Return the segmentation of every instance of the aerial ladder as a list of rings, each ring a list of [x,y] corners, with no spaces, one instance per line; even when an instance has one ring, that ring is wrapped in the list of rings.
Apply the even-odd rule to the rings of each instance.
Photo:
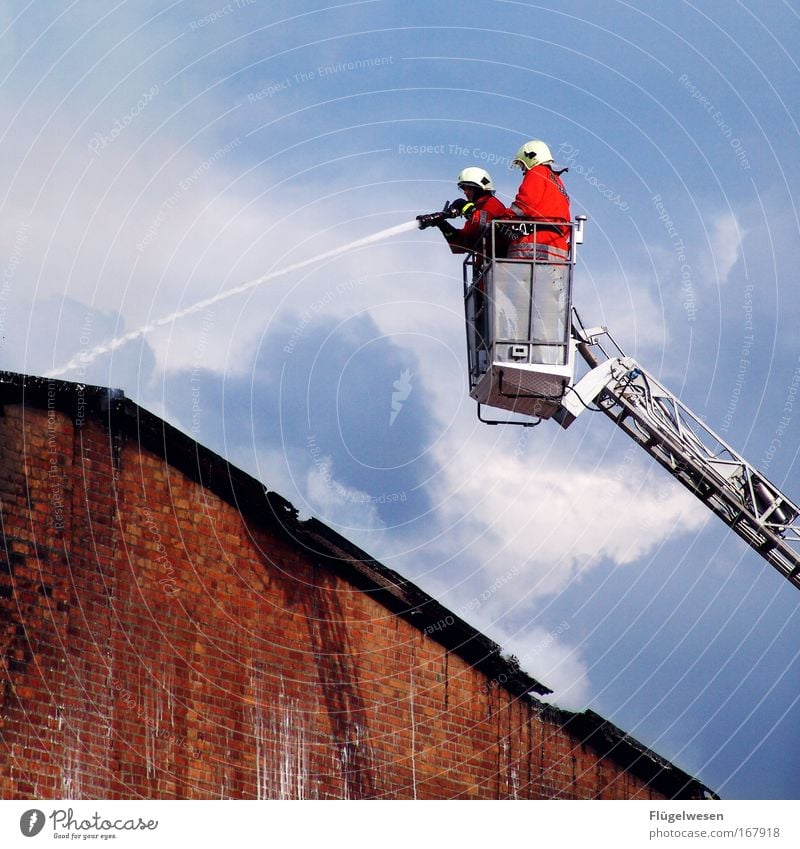
[[[800,587],[800,508],[708,426],[635,359],[624,354],[606,327],[585,328],[572,304],[572,280],[577,248],[583,241],[585,217],[579,217],[571,224],[570,257],[554,262],[547,259],[510,259],[503,255],[502,242],[526,232],[534,235],[538,226],[552,226],[555,222],[494,221],[480,252],[468,255],[464,263],[464,292],[470,396],[478,402],[478,418],[485,423],[533,426],[551,418],[565,428],[587,409],[602,412],[795,586]],[[504,419],[484,418],[484,407],[506,412]],[[576,380],[576,360],[579,354],[589,371]]]

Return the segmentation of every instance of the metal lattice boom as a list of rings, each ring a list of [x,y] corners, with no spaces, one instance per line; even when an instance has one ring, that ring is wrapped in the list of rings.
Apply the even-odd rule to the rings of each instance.
[[[585,331],[575,331],[581,340],[578,349],[592,369],[602,375],[602,388],[593,395],[598,407],[672,475],[676,478],[788,580],[800,589],[800,508],[695,415],[673,394],[632,358],[624,356],[610,357],[600,364],[594,354],[596,338],[589,338]],[[575,386],[576,394],[581,395],[581,382]],[[586,404],[589,398],[580,398],[580,404]]]

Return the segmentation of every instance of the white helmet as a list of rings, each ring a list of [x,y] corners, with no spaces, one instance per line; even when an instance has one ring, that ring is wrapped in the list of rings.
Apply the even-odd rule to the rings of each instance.
[[[521,170],[526,171],[538,165],[552,163],[554,161],[550,150],[547,144],[540,140],[530,140],[520,147],[512,163],[512,167],[519,166]]]
[[[460,189],[465,185],[474,187],[482,191],[490,192],[494,192],[491,176],[484,169],[477,167],[467,167],[460,172],[457,179],[457,184]]]

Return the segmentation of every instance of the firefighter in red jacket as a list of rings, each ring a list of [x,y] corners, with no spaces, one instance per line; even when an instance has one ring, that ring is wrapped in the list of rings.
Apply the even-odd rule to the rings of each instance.
[[[483,169],[478,167],[467,167],[459,173],[457,183],[459,188],[464,194],[467,201],[456,201],[453,206],[460,206],[460,214],[467,219],[465,225],[460,229],[456,229],[446,220],[437,221],[434,225],[438,227],[447,241],[453,254],[474,253],[479,261],[475,264],[480,266],[490,250],[488,241],[491,237],[490,221],[499,218],[514,218],[513,214],[496,198],[491,176]]]
[[[508,253],[509,259],[536,261],[532,295],[531,350],[537,364],[563,365],[569,331],[568,283],[569,279],[571,216],[569,198],[560,176],[565,170],[556,167],[548,146],[540,140],[532,140],[525,143],[518,151],[512,164],[523,170],[523,179],[511,209],[516,217],[532,221],[535,225],[534,231],[518,238],[511,238]]]
[[[549,147],[541,140],[530,140],[519,148],[511,167],[519,167],[523,172],[523,178],[517,195],[511,206],[512,216],[528,220],[550,222],[536,226],[536,231],[512,241],[509,247],[509,258],[534,259],[553,262],[566,261],[569,257],[569,243],[571,215],[569,197],[560,176],[566,169],[560,169],[555,166]]]
[[[439,228],[454,254],[471,253],[474,257],[472,269],[474,285],[471,298],[473,312],[472,327],[476,337],[475,345],[479,356],[485,360],[487,353],[488,314],[485,303],[485,280],[482,275],[487,257],[491,256],[492,220],[513,218],[513,214],[495,197],[493,184],[490,176],[484,169],[477,167],[468,167],[459,172],[457,184],[467,200],[447,204],[442,212],[418,217],[420,230],[433,225]],[[501,234],[495,233],[494,251],[497,256],[505,256],[507,241]],[[462,229],[457,229],[446,219],[462,215],[467,219]]]

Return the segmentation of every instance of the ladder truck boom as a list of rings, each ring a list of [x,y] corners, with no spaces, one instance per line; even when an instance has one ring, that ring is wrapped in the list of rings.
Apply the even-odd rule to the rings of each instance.
[[[599,340],[605,334],[613,342],[605,327],[583,330],[573,321],[573,336],[578,351],[591,369],[564,394],[561,409],[552,417],[567,428],[576,417],[593,404],[719,517],[790,582],[800,589],[800,508],[720,437],[635,359],[628,357],[613,343],[619,354],[608,355]]]
[[[570,226],[570,252],[566,258],[553,258],[543,246],[527,258],[511,257],[499,248],[499,234],[512,241],[522,234],[530,234],[537,245],[538,231],[563,222],[521,221],[493,221],[479,255],[470,254],[464,262],[464,295],[470,396],[478,402],[478,418],[488,424],[513,424],[532,426],[550,417],[566,428],[586,409],[600,410],[796,587],[800,587],[800,508],[699,418],[637,361],[625,355],[604,327],[585,329],[572,306],[572,280],[577,248],[583,243],[585,216],[578,216]],[[513,414],[503,420],[484,419],[480,411],[483,406]],[[578,381],[575,374],[577,353],[588,363],[589,371]]]

